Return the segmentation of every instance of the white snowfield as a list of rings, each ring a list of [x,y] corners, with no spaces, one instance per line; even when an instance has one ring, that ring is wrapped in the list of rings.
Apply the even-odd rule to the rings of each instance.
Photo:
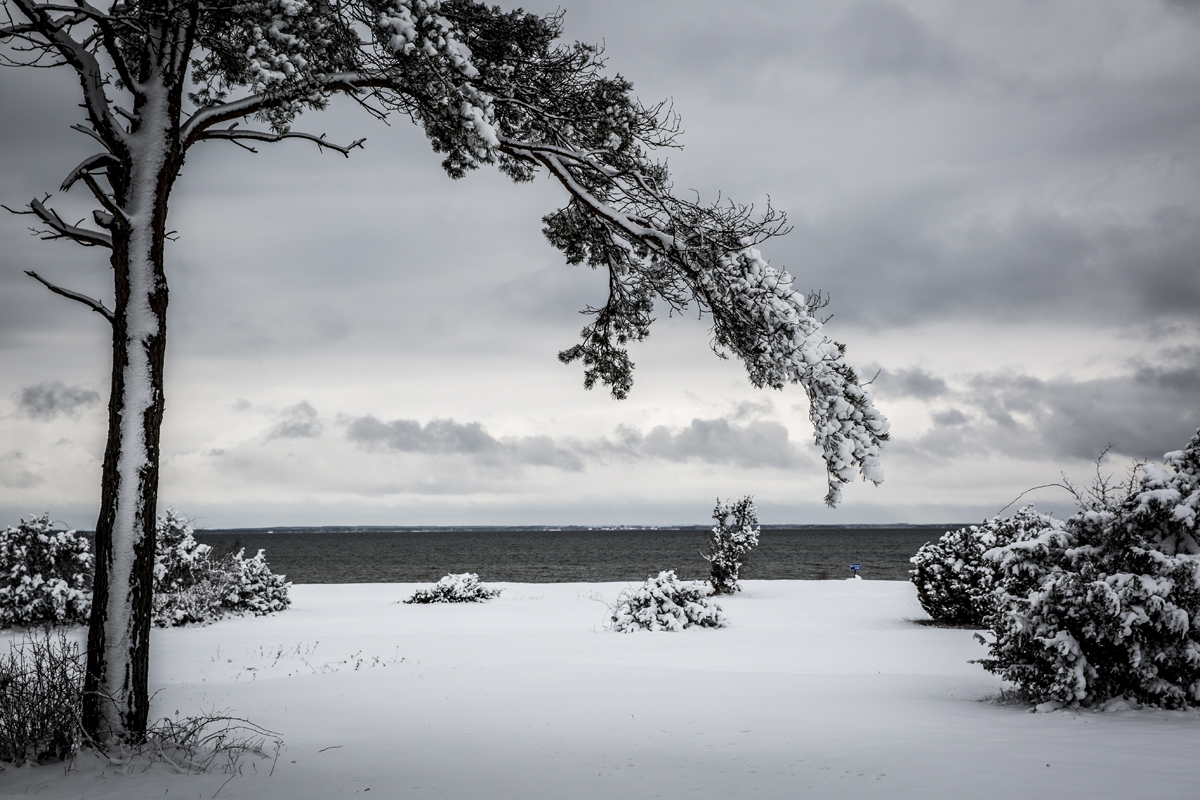
[[[298,585],[292,609],[272,617],[230,619],[208,627],[155,631],[152,677],[156,715],[226,710],[279,733],[286,744],[275,761],[246,757],[241,776],[174,774],[166,765],[139,763],[133,775],[87,756],[68,773],[59,764],[0,772],[0,794],[49,798],[348,798],[563,799],[568,798],[1107,798],[1168,800],[1200,797],[1200,713],[1151,711],[1029,713],[1025,708],[984,702],[1001,688],[1000,681],[969,661],[985,653],[969,631],[920,627],[909,620],[925,618],[909,583],[874,581],[748,581],[737,597],[722,599],[731,628],[618,634],[605,630],[606,607],[626,584],[503,584],[500,598],[485,604],[405,605],[415,584]]]

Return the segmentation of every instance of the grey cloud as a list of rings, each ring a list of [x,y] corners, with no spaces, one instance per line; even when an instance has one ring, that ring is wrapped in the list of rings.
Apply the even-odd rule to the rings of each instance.
[[[930,200],[928,207],[916,198],[905,206],[902,199],[857,217],[802,231],[807,253],[792,260],[812,265],[803,278],[831,293],[838,318],[876,325],[916,323],[934,317],[1021,321],[1054,317],[1096,324],[1098,312],[1111,321],[1142,321],[1148,319],[1200,319],[1200,216],[1177,208],[1163,209],[1142,224],[1062,215],[1055,211],[1022,210],[1005,221],[980,221],[959,231],[942,231],[940,201]]]
[[[553,467],[573,471],[583,470],[583,458],[570,446],[563,446],[546,436],[495,438],[479,422],[460,423],[450,419],[435,419],[423,424],[417,421],[400,419],[384,422],[371,415],[350,420],[347,426],[347,437],[352,441],[367,448],[440,455],[466,455],[479,457],[482,463],[491,466],[510,464]]]
[[[1158,459],[1166,452],[1182,447],[1200,425],[1200,409],[1195,401],[1200,394],[1200,347],[1175,350],[1176,362],[1164,365],[1132,364],[1123,375],[1085,380],[1059,379],[1045,380],[1013,371],[970,375],[958,390],[950,391],[956,402],[977,412],[972,417],[955,408],[932,413],[934,428],[914,440],[898,436],[893,445],[900,453],[942,457],[976,457],[990,451],[1023,458],[1052,457],[1092,460],[1111,444],[1114,453],[1141,459]]]
[[[541,436],[495,438],[476,422],[464,423],[438,418],[423,424],[414,420],[383,421],[371,415],[347,420],[346,438],[368,449],[430,454],[472,456],[485,466],[521,465],[544,466],[573,471],[583,470],[589,461],[658,459],[670,462],[697,462],[753,468],[790,468],[808,465],[811,461],[790,440],[787,428],[776,421],[756,420],[741,424],[726,418],[694,419],[682,429],[658,425],[645,432],[621,425],[613,436],[586,441]]]
[[[880,369],[872,384],[878,388],[881,395],[891,397],[910,397],[920,399],[929,399],[941,396],[948,391],[947,383],[941,378],[933,375],[918,367],[893,372],[885,369]]]
[[[621,451],[637,457],[653,457],[671,461],[699,461],[714,464],[727,464],[750,468],[761,467],[792,468],[808,463],[808,459],[789,441],[788,428],[777,422],[759,420],[740,425],[723,418],[707,420],[694,418],[686,428],[674,429],[658,425],[644,435],[630,428],[620,428],[617,437]]]
[[[435,419],[423,425],[418,421],[401,419],[384,422],[371,415],[352,420],[347,427],[347,437],[357,443],[369,446],[380,446],[403,452],[414,452],[438,454],[471,454],[496,451],[501,448],[500,442],[485,431],[480,423],[474,422],[464,424],[449,420]]]
[[[1165,4],[1168,8],[1172,8],[1191,13],[1200,13],[1200,0],[1164,0]]]
[[[20,389],[17,395],[17,405],[21,412],[31,418],[48,420],[64,414],[72,415],[99,402],[101,396],[95,391],[76,386],[67,386],[58,381],[48,381]]]
[[[25,455],[19,451],[11,451],[0,457],[0,485],[10,488],[19,489],[29,488],[42,482],[41,477],[30,471],[26,465]]]
[[[964,424],[969,420],[964,413],[954,407],[940,412],[935,412],[932,416],[934,423],[939,426],[955,426]]]
[[[324,425],[320,422],[317,410],[305,400],[295,405],[285,409],[280,415],[280,419],[267,433],[267,439],[277,439],[316,438],[320,436],[324,429]]]
[[[896,78],[914,76],[942,78],[957,76],[963,69],[963,57],[953,45],[938,38],[908,9],[893,3],[872,1],[855,3],[832,28],[825,43],[831,58],[852,75]]]

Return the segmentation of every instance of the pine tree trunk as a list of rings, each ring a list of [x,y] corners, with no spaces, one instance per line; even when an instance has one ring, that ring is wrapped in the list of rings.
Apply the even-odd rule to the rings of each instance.
[[[96,570],[89,633],[83,716],[83,732],[100,746],[144,738],[149,714],[148,677],[160,437],[164,403],[167,290],[163,262],[167,201],[176,168],[175,135],[165,93],[149,92],[138,112],[142,121],[133,139],[116,198],[128,217],[128,223],[113,231],[114,247],[111,261],[115,285],[112,380],[109,407],[109,429],[102,476],[102,498],[95,539]]]

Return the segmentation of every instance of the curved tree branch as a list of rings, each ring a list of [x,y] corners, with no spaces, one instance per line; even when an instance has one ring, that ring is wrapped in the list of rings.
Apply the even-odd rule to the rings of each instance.
[[[108,320],[111,325],[114,321],[114,313],[101,302],[80,293],[60,287],[50,282],[34,272],[28,270],[24,272],[39,282],[52,292],[84,304]]]

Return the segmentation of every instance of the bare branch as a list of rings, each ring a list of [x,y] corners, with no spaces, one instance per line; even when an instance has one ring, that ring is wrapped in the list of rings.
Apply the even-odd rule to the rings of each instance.
[[[197,136],[196,140],[213,140],[220,139],[233,141],[238,144],[243,140],[259,141],[269,143],[273,143],[288,139],[301,139],[315,142],[320,149],[331,149],[349,158],[351,150],[362,147],[366,138],[361,138],[352,142],[348,145],[341,145],[327,141],[323,135],[319,136],[301,132],[276,133],[267,131],[237,130],[232,127],[228,129],[204,131]],[[242,145],[253,152],[258,152],[252,148]]]
[[[1080,495],[1068,481],[1064,483],[1052,483],[1036,486],[1026,490],[1021,493],[1009,503],[996,512],[996,516],[1002,513],[1008,508],[1014,505],[1025,495],[1037,490],[1044,488],[1061,488],[1073,494],[1078,501]]]
[[[47,288],[54,293],[84,304],[107,319],[111,325],[114,321],[114,314],[103,303],[80,293],[57,286],[43,278],[35,272],[27,270],[26,274],[43,284]]]

